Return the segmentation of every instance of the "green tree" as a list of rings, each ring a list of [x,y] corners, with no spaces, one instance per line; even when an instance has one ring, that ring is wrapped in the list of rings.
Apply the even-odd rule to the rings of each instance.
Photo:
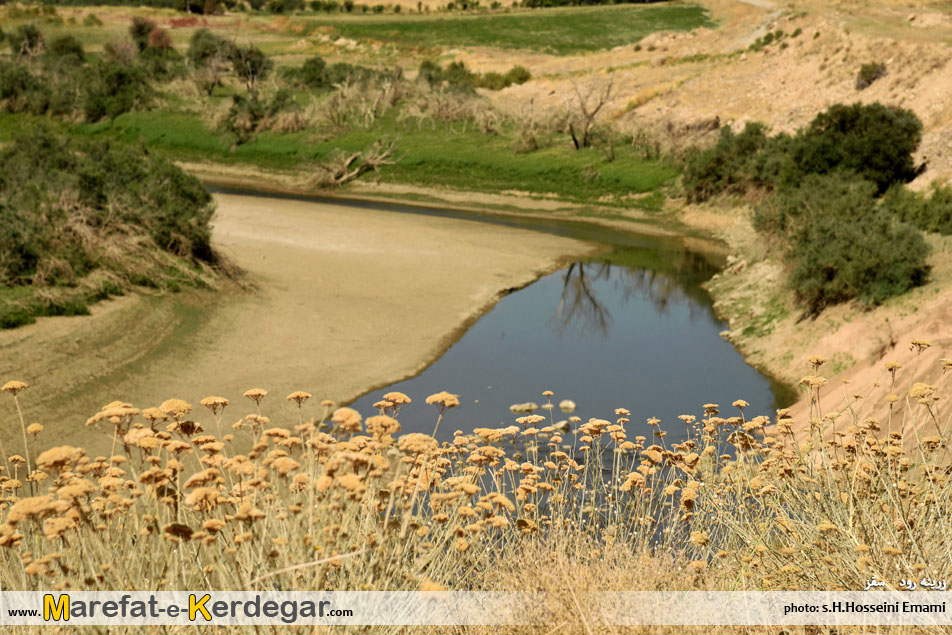
[[[21,56],[34,56],[42,52],[44,45],[44,39],[42,34],[38,28],[33,24],[25,24],[19,26],[16,30],[7,36],[8,43],[13,54]]]
[[[201,28],[195,32],[190,40],[189,47],[186,55],[188,59],[193,65],[198,66],[206,65],[216,58],[226,59],[230,58],[232,46],[229,42],[216,35],[206,28]]]
[[[273,67],[273,63],[260,49],[250,44],[245,47],[236,46],[232,48],[230,58],[237,76],[246,84],[249,94],[255,94],[257,81],[264,79]]]
[[[51,40],[46,51],[48,55],[56,60],[76,65],[81,64],[85,61],[85,55],[82,45],[76,37],[68,34],[64,34],[56,37]]]
[[[150,35],[157,27],[155,22],[145,17],[137,16],[133,18],[129,31],[130,35],[139,52],[143,52],[149,45],[149,39]]]
[[[795,184],[804,174],[823,174],[843,169],[852,171],[875,184],[878,194],[883,194],[892,184],[909,182],[919,174],[912,157],[921,140],[922,124],[916,115],[908,110],[875,103],[867,105],[856,103],[851,105],[836,104],[817,116],[806,129],[798,134],[792,150],[795,171],[788,173],[789,181]]]
[[[918,229],[898,220],[875,200],[876,185],[850,173],[838,172],[832,174],[806,176],[798,186],[783,188],[757,206],[754,220],[756,228],[765,234],[779,238],[785,259],[790,265],[789,281],[799,300],[805,304],[807,314],[816,315],[825,307],[853,299],[867,305],[874,305],[924,283],[930,268],[925,262],[930,249]]]

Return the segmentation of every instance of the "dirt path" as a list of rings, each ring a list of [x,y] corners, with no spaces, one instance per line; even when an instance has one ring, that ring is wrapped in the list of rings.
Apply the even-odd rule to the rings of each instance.
[[[219,194],[214,237],[217,248],[248,272],[258,289],[248,294],[214,293],[184,296],[175,299],[130,297],[99,305],[91,318],[53,318],[25,328],[0,333],[0,379],[20,378],[34,385],[24,396],[29,421],[42,421],[61,441],[103,448],[104,435],[94,434],[82,424],[97,408],[116,398],[147,408],[173,396],[196,405],[204,396],[221,395],[232,401],[235,419],[249,408],[240,395],[250,387],[268,388],[271,414],[293,413],[283,397],[297,389],[340,402],[420,371],[508,289],[527,284],[567,260],[593,251],[593,245],[550,235],[478,222],[326,204]],[[4,438],[15,444],[15,415],[8,398],[0,401]]]

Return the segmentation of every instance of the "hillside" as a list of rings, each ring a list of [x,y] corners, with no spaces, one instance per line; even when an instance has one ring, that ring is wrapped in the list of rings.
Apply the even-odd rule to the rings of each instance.
[[[948,69],[952,20],[947,3],[844,2],[730,2],[714,0],[700,3],[710,9],[719,27],[683,33],[650,35],[636,46],[567,59],[533,57],[530,70],[545,79],[502,91],[496,99],[511,106],[528,101],[539,107],[558,107],[577,84],[615,81],[611,107],[616,125],[634,134],[646,135],[673,151],[712,139],[712,121],[739,129],[748,121],[766,122],[773,132],[791,132],[808,123],[821,110],[835,103],[878,102],[912,109],[924,123],[923,140],[915,159],[928,167],[910,186],[921,191],[952,178],[952,105]],[[803,311],[783,288],[783,267],[761,243],[749,223],[750,207],[743,201],[722,201],[704,205],[672,204],[683,223],[712,232],[731,245],[734,263],[709,285],[721,314],[731,322],[727,337],[757,366],[794,385],[811,372],[808,357],[819,354],[830,361],[819,372],[830,381],[824,389],[823,412],[845,411],[849,402],[861,413],[885,412],[892,392],[900,397],[895,410],[906,404],[905,393],[915,381],[940,386],[948,368],[938,361],[952,356],[952,273],[951,240],[930,235],[932,276],[928,284],[867,312],[855,304],[830,308],[814,319],[803,319]],[[887,74],[860,91],[856,83],[860,66],[872,62],[884,63]],[[492,52],[475,52],[464,57],[478,69],[495,67]],[[802,431],[806,429],[810,406],[807,396],[791,410]],[[894,389],[890,389],[886,361],[901,363]],[[932,346],[919,355],[909,349],[912,339],[926,339]],[[765,35],[775,34],[770,43],[762,46]],[[864,395],[860,403],[852,395]]]

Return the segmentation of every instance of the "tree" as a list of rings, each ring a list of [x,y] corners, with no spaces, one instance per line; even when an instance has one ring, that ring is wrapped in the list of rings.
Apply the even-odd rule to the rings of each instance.
[[[11,50],[14,55],[33,57],[41,53],[44,47],[44,40],[41,32],[34,24],[25,24],[18,27],[13,33],[9,34],[8,39]]]
[[[226,59],[230,57],[232,46],[229,42],[216,35],[206,28],[201,28],[195,32],[190,40],[189,48],[186,54],[190,62],[196,66],[208,65],[213,59],[222,58]]]
[[[806,129],[799,134],[793,146],[793,156],[796,172],[792,175],[795,182],[805,174],[823,174],[843,169],[852,171],[876,185],[878,194],[883,194],[893,183],[904,183],[913,180],[923,169],[915,166],[912,156],[921,141],[922,124],[913,112],[896,107],[889,107],[876,103],[866,105],[857,103],[850,105],[836,104],[817,116]]]
[[[135,16],[129,28],[129,33],[139,52],[143,52],[149,45],[149,39],[150,35],[157,27],[155,22],[145,17]]]
[[[807,315],[816,315],[825,307],[856,298],[865,305],[874,305],[924,283],[930,270],[926,260],[930,249],[920,233],[912,225],[897,220],[894,214],[877,203],[874,197],[876,185],[847,172],[836,172],[824,175],[807,175],[798,187],[785,187],[756,207],[754,219],[755,227],[761,232],[780,238],[784,244],[784,257],[791,267],[789,280],[799,300],[805,304]]]
[[[173,50],[173,46],[172,39],[168,31],[161,28],[157,27],[149,33],[148,40],[148,47],[160,50],[166,52]]]
[[[577,100],[577,104],[581,118],[581,137],[577,135],[573,124],[569,124],[569,131],[576,149],[589,147],[596,116],[611,98],[613,90],[614,77],[610,76],[607,81],[602,82],[592,81],[583,92],[573,78],[572,84]]]
[[[235,72],[241,80],[245,82],[249,94],[254,94],[256,90],[256,83],[265,77],[273,66],[273,62],[259,49],[251,44],[245,47],[232,47],[230,58]]]
[[[72,64],[81,64],[85,61],[85,57],[82,45],[74,36],[66,34],[58,36],[52,39],[47,49],[47,54],[56,59]]]

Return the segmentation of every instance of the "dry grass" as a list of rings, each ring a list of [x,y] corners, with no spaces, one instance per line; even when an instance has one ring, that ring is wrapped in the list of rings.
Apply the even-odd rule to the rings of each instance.
[[[266,413],[271,398],[262,388],[247,391],[249,415],[230,417],[236,406],[217,396],[202,400],[202,416],[178,398],[143,411],[118,401],[107,405],[87,422],[113,430],[113,456],[88,457],[81,448],[45,445],[42,426],[20,424],[23,448],[1,448],[0,571],[7,589],[257,589],[412,590],[424,588],[545,591],[549,600],[535,615],[540,631],[587,632],[599,622],[579,602],[580,593],[616,590],[856,590],[873,575],[895,588],[902,577],[949,578],[952,572],[948,511],[951,493],[947,441],[950,419],[938,402],[949,386],[891,386],[905,405],[901,422],[854,411],[824,415],[820,409],[823,358],[815,357],[805,383],[815,402],[810,438],[795,439],[788,414],[747,419],[743,400],[731,405],[737,415],[722,418],[719,405],[705,404],[703,417],[681,416],[689,440],[669,445],[657,419],[646,422],[651,439],[630,434],[630,412],[619,408],[613,421],[571,417],[572,431],[556,427],[551,392],[539,411],[519,416],[509,428],[477,429],[442,445],[425,433],[400,434],[399,409],[410,397],[388,392],[369,418],[298,391],[286,397],[300,411],[296,421],[271,422]],[[456,395],[441,393],[430,397],[436,422],[451,418]],[[10,381],[1,389],[20,406],[30,387]],[[830,430],[831,422],[845,414],[849,425]]]

